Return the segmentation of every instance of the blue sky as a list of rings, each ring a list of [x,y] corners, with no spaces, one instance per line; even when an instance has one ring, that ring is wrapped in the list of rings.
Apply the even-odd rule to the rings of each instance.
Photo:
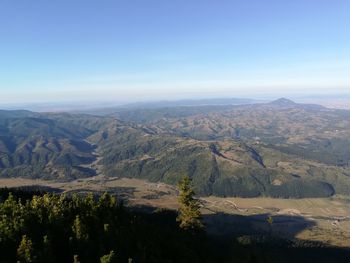
[[[271,0],[178,0],[174,1],[160,0],[61,0],[57,1],[39,0],[0,0],[0,102],[91,101],[130,101],[202,97],[249,97],[270,94],[276,95],[307,94],[350,93],[350,0],[295,0],[291,1]]]

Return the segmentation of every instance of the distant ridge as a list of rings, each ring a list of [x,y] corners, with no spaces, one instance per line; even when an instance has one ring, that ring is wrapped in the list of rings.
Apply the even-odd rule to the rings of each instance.
[[[214,99],[191,99],[168,101],[143,102],[135,103],[124,105],[124,107],[131,108],[135,107],[137,108],[141,107],[152,108],[175,107],[182,106],[208,106],[229,105],[233,105],[252,104],[257,102],[256,100],[243,98],[216,98]]]
[[[0,118],[16,118],[29,117],[33,117],[38,115],[37,113],[26,110],[0,110]]]
[[[299,108],[313,110],[319,110],[324,109],[326,108],[322,106],[317,104],[309,104],[297,103],[289,99],[285,98],[279,98],[279,99],[272,101],[266,104],[266,105],[281,108]]]
[[[280,98],[278,99],[273,101],[269,103],[270,105],[283,106],[294,106],[298,104],[293,101],[289,99],[285,98]]]
[[[138,102],[116,106],[117,107],[104,107],[96,108],[92,107],[91,109],[77,110],[71,111],[74,113],[84,113],[100,115],[105,115],[112,114],[119,111],[131,110],[144,109],[154,110],[162,108],[192,107],[194,108],[196,107],[225,106],[229,106],[248,105],[255,104],[261,102],[257,100],[244,98],[216,98],[214,99],[194,99],[174,100],[154,101]]]

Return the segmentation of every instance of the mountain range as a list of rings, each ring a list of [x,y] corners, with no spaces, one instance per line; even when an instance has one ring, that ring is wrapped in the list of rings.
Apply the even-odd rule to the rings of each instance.
[[[233,103],[223,105],[200,103],[193,105],[162,105],[151,107],[142,105],[111,109],[104,111],[72,113],[37,113],[29,111],[0,111],[0,177],[14,177],[39,178],[51,180],[72,180],[102,174],[109,177],[141,178],[154,182],[163,182],[175,185],[184,175],[189,175],[192,179],[196,192],[201,195],[234,196],[252,197],[259,196],[267,196],[288,198],[319,197],[350,194],[350,111],[329,109],[318,105],[299,104],[284,98],[268,103],[262,103],[233,105]]]

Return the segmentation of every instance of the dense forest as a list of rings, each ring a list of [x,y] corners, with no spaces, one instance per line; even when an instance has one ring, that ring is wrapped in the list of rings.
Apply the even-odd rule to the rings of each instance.
[[[45,194],[41,196],[35,195],[29,198],[28,193],[22,192],[7,195],[3,190],[4,201],[0,205],[1,218],[0,223],[0,262],[74,262],[132,262],[180,262],[182,257],[189,260],[199,262],[200,258],[200,249],[205,243],[205,239],[201,240],[199,235],[182,231],[176,231],[177,227],[176,220],[172,221],[173,214],[169,212],[157,212],[153,214],[134,212],[127,209],[112,196],[105,194],[97,198],[92,195],[81,197],[74,195],[69,198],[63,195]]]
[[[319,243],[291,240],[285,240],[268,236],[249,237],[245,236],[213,236],[206,233],[199,220],[200,214],[192,214],[180,209],[180,215],[173,211],[127,207],[108,194],[104,194],[98,197],[91,194],[84,196],[73,195],[67,196],[60,194],[49,194],[37,191],[32,192],[10,189],[1,189],[0,194],[1,198],[0,209],[0,262],[99,262],[103,263],[110,262],[250,262],[314,262],[348,262],[350,255],[349,251],[334,248],[328,248]],[[183,190],[190,191],[180,196],[184,204],[194,196],[192,190],[183,185]],[[193,200],[187,205],[195,207],[199,205]],[[198,227],[183,227],[197,225]],[[195,219],[192,223],[189,218]]]

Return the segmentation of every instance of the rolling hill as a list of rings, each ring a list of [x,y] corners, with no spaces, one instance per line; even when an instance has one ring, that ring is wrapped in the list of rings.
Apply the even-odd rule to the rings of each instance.
[[[268,103],[237,105],[220,105],[178,106],[162,108],[143,108],[117,109],[104,115],[58,113],[54,114],[19,111],[0,111],[0,177],[21,177],[69,180],[101,174],[111,177],[143,178],[153,182],[159,181],[174,184],[186,173],[191,177],[196,191],[202,195],[233,196],[253,197],[257,196],[288,197],[319,197],[337,194],[350,194],[350,111],[328,109],[317,105],[298,104],[286,99],[281,99]]]

